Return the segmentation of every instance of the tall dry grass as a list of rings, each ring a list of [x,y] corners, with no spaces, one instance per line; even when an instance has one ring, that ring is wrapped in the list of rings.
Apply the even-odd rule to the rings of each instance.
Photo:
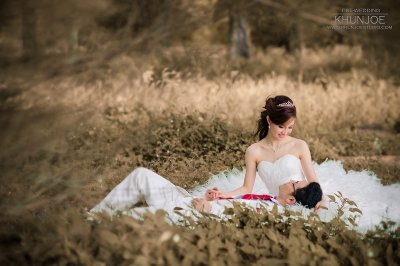
[[[400,94],[399,87],[389,80],[378,79],[364,67],[357,67],[363,64],[363,57],[361,48],[338,46],[319,50],[305,50],[294,55],[288,55],[278,50],[271,50],[265,55],[260,54],[253,61],[228,63],[222,55],[209,56],[206,52],[194,51],[195,57],[206,57],[203,63],[195,64],[199,59],[192,59],[189,51],[176,49],[170,52],[180,58],[180,62],[150,57],[147,61],[141,56],[136,57],[121,55],[111,61],[104,70],[91,70],[81,75],[51,79],[35,84],[16,98],[27,110],[33,106],[51,108],[59,106],[71,108],[87,107],[100,110],[110,106],[123,106],[128,109],[140,105],[152,111],[161,112],[166,110],[185,111],[198,111],[214,115],[230,123],[248,128],[253,126],[267,96],[282,94],[290,96],[294,100],[298,110],[298,127],[305,131],[322,129],[331,130],[346,125],[379,124],[391,127],[399,118]],[[266,68],[259,78],[249,75],[245,70],[253,68]],[[216,76],[210,79],[203,75],[206,71],[215,71]],[[187,70],[177,71],[186,65]]]

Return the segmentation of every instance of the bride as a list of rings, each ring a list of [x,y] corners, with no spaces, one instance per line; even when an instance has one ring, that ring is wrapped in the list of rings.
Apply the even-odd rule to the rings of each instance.
[[[256,134],[259,134],[259,141],[247,148],[245,156],[246,172],[243,185],[232,191],[223,193],[217,187],[207,190],[206,195],[206,200],[212,200],[220,198],[227,198],[241,194],[251,193],[253,189],[257,171],[271,194],[277,196],[284,184],[293,183],[293,190],[306,187],[311,183],[319,183],[313,168],[311,156],[309,148],[305,141],[290,136],[294,128],[296,117],[296,108],[292,100],[286,96],[280,95],[273,98],[267,98],[264,109],[261,113]],[[308,197],[309,201],[297,199],[304,206],[312,208],[316,206],[315,198],[318,194],[312,193]],[[290,205],[296,202],[295,194],[285,202],[279,202],[282,204],[286,203]],[[317,204],[316,209],[322,205],[322,200]],[[314,198],[314,202],[308,202]],[[208,205],[208,203],[204,202],[202,203]]]
[[[233,200],[243,202],[253,207],[258,207],[261,202],[269,201],[279,205],[292,205],[297,202],[308,208],[321,209],[320,207],[329,205],[326,201],[322,200],[322,192],[316,172],[323,182],[325,192],[333,193],[339,190],[346,192],[346,196],[358,200],[360,210],[367,214],[361,222],[364,229],[378,224],[385,216],[392,220],[399,221],[400,217],[399,208],[393,204],[393,198],[398,198],[400,188],[399,184],[384,187],[378,183],[376,177],[367,172],[345,172],[340,162],[327,161],[319,165],[313,163],[308,145],[305,141],[290,136],[295,125],[296,119],[296,108],[292,100],[286,96],[281,95],[267,98],[259,120],[257,132],[259,141],[249,146],[246,151],[244,177],[242,173],[233,173],[230,179],[220,175],[212,179],[205,185],[196,188],[190,193],[148,169],[140,167],[136,169],[111,191],[91,212],[100,212],[105,211],[111,214],[117,211],[123,211],[135,217],[141,217],[147,211],[154,212],[160,208],[168,212],[172,221],[180,216],[175,214],[176,209],[182,209],[186,210],[193,207],[197,210],[222,216],[225,206],[231,206]],[[362,193],[374,191],[376,195],[381,199],[371,202],[368,195]],[[139,207],[131,208],[144,197],[149,207]],[[368,189],[360,190],[360,184],[364,184]],[[249,193],[268,194],[270,195],[257,195]],[[230,191],[222,191],[220,187]]]

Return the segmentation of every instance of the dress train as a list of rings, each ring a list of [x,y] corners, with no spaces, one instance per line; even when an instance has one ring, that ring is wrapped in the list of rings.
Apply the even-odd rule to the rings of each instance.
[[[392,184],[386,186],[382,185],[378,177],[373,173],[369,171],[355,171],[351,170],[346,172],[341,162],[332,160],[327,160],[320,164],[314,162],[313,165],[322,188],[325,195],[333,194],[340,191],[344,197],[354,201],[363,213],[356,221],[357,225],[356,229],[361,232],[365,232],[369,229],[372,229],[383,221],[390,220],[396,222],[396,226],[400,226],[400,183]],[[212,176],[206,184],[197,187],[190,191],[193,196],[202,196],[207,188],[217,187],[224,191],[229,191],[234,189],[243,184],[245,174],[245,170],[232,169],[231,171],[224,171]],[[323,210],[318,212],[322,220],[329,221],[336,213],[337,205],[329,202],[327,211]],[[260,194],[269,194],[268,190],[258,173],[256,177],[253,193]],[[291,209],[301,211],[306,215],[311,211],[297,204],[290,207]],[[348,211],[345,215],[351,215]]]

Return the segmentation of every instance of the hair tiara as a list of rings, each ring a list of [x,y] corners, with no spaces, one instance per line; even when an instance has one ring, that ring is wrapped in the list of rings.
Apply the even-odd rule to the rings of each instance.
[[[294,107],[294,104],[292,102],[288,101],[287,102],[281,103],[276,106],[280,107]]]

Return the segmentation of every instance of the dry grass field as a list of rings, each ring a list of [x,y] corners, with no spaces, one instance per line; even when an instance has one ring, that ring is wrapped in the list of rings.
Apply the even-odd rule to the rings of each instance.
[[[204,215],[197,224],[188,217],[187,226],[170,225],[162,221],[162,212],[150,216],[143,222],[126,217],[104,218],[99,222],[87,222],[84,214],[137,166],[148,167],[177,184],[189,189],[205,182],[212,174],[244,166],[244,151],[253,141],[256,122],[267,95],[288,94],[297,105],[298,115],[294,135],[308,141],[314,161],[321,162],[328,158],[342,161],[347,169],[360,170],[367,169],[376,173],[384,184],[400,183],[400,149],[399,126],[400,87],[394,79],[382,79],[371,71],[361,48],[340,45],[329,48],[306,50],[299,54],[288,54],[282,49],[271,49],[248,60],[228,61],[220,46],[200,47],[172,47],[160,54],[146,55],[122,53],[106,61],[80,60],[79,55],[62,60],[49,58],[36,63],[9,64],[0,71],[1,129],[0,169],[1,185],[1,265],[19,264],[156,265],[200,265],[253,264],[394,265],[399,263],[399,229],[387,223],[363,236],[347,228],[339,218],[335,223],[322,223],[312,217],[307,221],[288,219],[277,213],[256,213],[236,207],[234,220],[220,223]]]

